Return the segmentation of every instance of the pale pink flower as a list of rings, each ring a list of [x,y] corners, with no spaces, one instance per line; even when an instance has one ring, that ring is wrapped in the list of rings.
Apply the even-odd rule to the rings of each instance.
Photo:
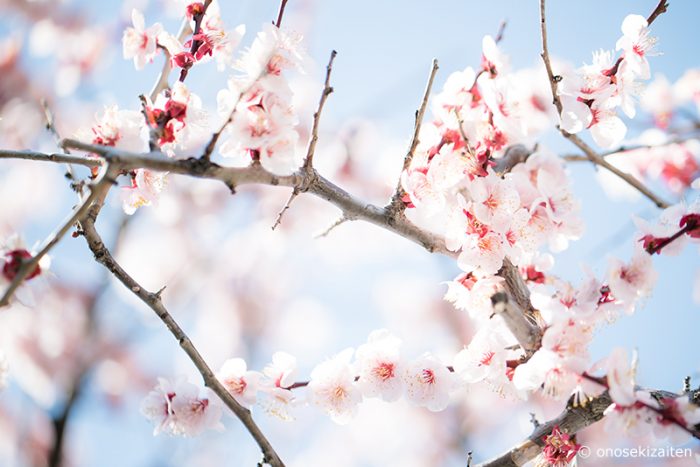
[[[634,405],[637,400],[635,387],[636,383],[635,379],[636,369],[636,354],[633,358],[633,362],[631,365],[626,351],[621,348],[616,348],[606,360],[604,366],[607,372],[607,381],[611,398],[617,405],[625,407]]]
[[[308,386],[310,402],[325,411],[335,423],[344,424],[348,423],[357,413],[359,404],[362,400],[362,395],[355,383],[355,376],[352,371],[350,363],[354,349],[346,349],[331,359],[321,363],[312,370],[310,381]]]
[[[604,411],[605,419],[605,431],[616,436],[622,433],[635,438],[645,436],[651,434],[654,427],[654,423],[658,416],[655,412],[640,403],[637,403],[631,406],[621,406],[613,403]]]
[[[404,364],[401,357],[400,350],[401,341],[387,330],[383,329],[374,331],[369,335],[367,343],[362,345],[357,349],[355,366],[359,378],[356,384],[365,397],[380,397],[386,401],[395,401],[403,394],[403,383],[401,376],[404,370]]]
[[[503,290],[504,279],[498,276],[491,276],[479,277],[470,272],[461,274],[453,281],[447,283],[448,289],[444,297],[444,299],[452,303],[458,309],[468,312],[472,318],[484,321],[488,319],[493,312],[493,307],[491,301],[491,297],[496,293]]]
[[[520,201],[518,193],[515,189],[511,180],[507,178],[503,179],[491,171],[486,177],[477,177],[468,184],[468,188],[472,201],[472,210],[479,221],[490,226],[494,230],[503,233],[508,229],[513,214],[520,206]]]
[[[608,275],[608,284],[613,296],[624,304],[627,313],[630,314],[634,311],[635,302],[639,299],[649,296],[656,281],[658,274],[654,271],[651,256],[644,252],[641,248],[637,248],[632,258],[628,264],[623,263],[617,259],[612,259]]]
[[[656,38],[649,36],[649,32],[647,20],[642,15],[628,15],[623,21],[621,28],[623,35],[616,43],[616,50],[624,50],[624,61],[626,61],[628,68],[642,79],[648,79],[650,76],[649,64],[646,57],[652,52],[657,40]]]
[[[204,396],[200,395],[200,390],[196,385],[188,385],[178,388],[175,396],[171,401],[171,406],[176,422],[173,426],[173,434],[188,436],[196,436],[209,429],[217,431],[223,431],[224,427],[220,420],[222,415],[222,407],[218,399],[210,389],[204,388]]]
[[[124,32],[122,40],[124,60],[133,58],[135,68],[139,70],[143,69],[146,63],[152,62],[157,52],[157,39],[158,35],[162,30],[162,25],[157,23],[147,29],[145,27],[144,15],[136,9],[132,9],[132,19],[133,27],[127,28]]]
[[[660,403],[662,407],[663,416],[658,416],[653,429],[654,436],[658,439],[667,439],[672,444],[677,446],[682,445],[690,441],[692,437],[683,427],[693,430],[696,425],[700,423],[700,408],[697,404],[690,401],[688,396],[684,395],[676,398],[664,398],[659,402],[646,392],[644,400],[650,405],[655,406]]]
[[[302,37],[286,30],[278,28],[271,24],[265,24],[256,37],[253,43],[236,64],[236,68],[244,72],[252,81],[266,74],[279,75],[283,69],[296,68],[301,69],[306,56],[300,45]]]
[[[208,390],[204,397],[200,397],[200,389],[183,378],[179,378],[175,383],[159,377],[159,383],[148,395],[141,404],[141,413],[155,424],[154,435],[164,432],[172,435],[189,436],[195,436],[208,429],[221,430],[223,426],[220,421],[222,410],[217,398]]]
[[[495,387],[507,382],[507,369],[506,365],[507,353],[505,349],[509,344],[500,331],[500,327],[489,320],[489,324],[482,326],[466,348],[462,349],[455,357],[453,364],[455,374],[465,383],[476,383],[485,380],[491,382]]]
[[[436,358],[429,354],[425,354],[407,365],[406,369],[403,376],[406,387],[406,394],[409,401],[419,406],[428,408],[431,411],[441,411],[445,409],[449,402],[451,392],[455,387],[455,375],[449,371],[445,365]]]
[[[516,389],[523,391],[535,391],[541,388],[544,394],[555,399],[559,399],[569,396],[580,383],[580,373],[583,361],[576,359],[564,359],[557,353],[549,349],[543,348],[536,352],[526,363],[518,365],[515,369],[512,380]]]
[[[499,48],[494,38],[487,34],[482,40],[482,68],[488,72],[493,77],[506,71],[508,67],[508,57]]]
[[[267,413],[283,420],[287,421],[292,419],[292,410],[297,404],[297,400],[293,392],[289,388],[295,383],[295,379],[297,372],[297,358],[285,352],[275,352],[272,357],[272,362],[265,367],[263,371],[264,377],[260,382],[257,395],[258,403]]]
[[[481,236],[477,234],[468,235],[462,247],[462,250],[458,258],[459,267],[466,272],[475,272],[479,274],[486,275],[495,274],[502,266],[503,260],[505,257],[505,248],[503,242],[503,236],[496,232],[488,231],[485,235]]]
[[[264,375],[271,380],[272,387],[286,388],[292,385],[295,381],[294,379],[297,373],[297,358],[285,352],[275,352],[272,357],[272,363],[266,366],[263,371]]]
[[[132,179],[132,183],[130,186],[122,187],[123,203],[124,212],[129,215],[133,215],[139,207],[152,205],[157,203],[160,195],[164,187],[166,174],[161,172],[154,172],[147,169],[137,169]]]
[[[242,405],[249,408],[256,403],[256,395],[262,376],[259,372],[252,371],[248,371],[246,363],[242,358],[234,358],[226,361],[218,372],[216,376],[223,385],[234,398]]]
[[[81,139],[88,140],[95,144],[107,146],[112,146],[121,149],[134,152],[142,152],[148,150],[148,130],[145,124],[143,115],[139,112],[127,110],[121,110],[116,106],[106,107],[102,116],[97,118],[97,122],[89,131],[83,130],[78,133]]]
[[[609,149],[618,146],[623,140],[627,132],[627,128],[623,121],[618,117],[615,111],[607,108],[597,107],[595,105],[591,108],[592,114],[592,120],[589,126],[593,139],[598,146]]]

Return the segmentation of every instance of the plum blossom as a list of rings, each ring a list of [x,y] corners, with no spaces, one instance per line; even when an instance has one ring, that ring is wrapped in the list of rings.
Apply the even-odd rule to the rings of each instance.
[[[401,341],[387,330],[383,329],[374,331],[369,335],[367,343],[362,345],[357,349],[355,366],[358,376],[357,386],[365,397],[380,397],[386,401],[396,401],[402,394],[404,389],[401,377],[404,370],[404,365],[400,352]]]
[[[543,437],[544,445],[542,452],[535,461],[535,465],[539,466],[556,467],[567,467],[571,465],[575,465],[576,456],[582,446],[575,441],[575,436],[562,431],[559,426],[554,426],[551,433]]]
[[[78,133],[79,139],[90,141],[94,144],[114,147],[133,152],[145,152],[148,148],[148,129],[140,112],[120,109],[115,105],[106,107],[101,116],[96,116],[97,122],[89,130],[81,129]],[[96,168],[93,172],[93,176],[97,175]]]
[[[310,402],[328,413],[332,420],[340,424],[346,424],[357,414],[359,404],[362,400],[362,396],[355,382],[355,377],[351,369],[350,362],[354,349],[346,349],[331,359],[321,363],[312,370],[310,381],[308,386]]]
[[[282,75],[282,70],[294,67],[300,68],[304,55],[299,47],[300,38],[268,24],[258,35],[236,66],[245,76],[229,80],[228,88],[219,92],[217,97],[219,112],[226,120],[236,116],[227,127],[220,150],[222,156],[232,158],[236,165],[243,166],[259,161],[265,169],[279,175],[288,175],[298,169],[303,161],[303,155],[295,150],[300,135],[297,130],[298,119],[291,104],[292,93],[286,80]]]
[[[285,352],[275,352],[272,357],[272,362],[264,368],[263,373],[264,377],[260,383],[258,396],[258,403],[266,412],[283,420],[288,420],[292,419],[291,410],[297,402],[293,393],[289,388],[294,382],[297,372],[297,358]]]
[[[638,248],[635,252],[630,262],[626,264],[617,259],[611,259],[608,275],[608,285],[613,296],[624,304],[626,313],[631,314],[634,310],[635,302],[639,299],[649,296],[656,281],[657,277],[657,273],[653,268],[652,259],[647,253]]]
[[[129,215],[134,214],[139,207],[156,204],[165,184],[166,173],[151,171],[147,169],[136,169],[131,179],[131,185],[122,187],[123,207],[125,213]]]
[[[601,147],[610,148],[617,146],[624,139],[627,129],[625,124],[617,115],[617,106],[631,119],[635,114],[635,97],[641,92],[641,86],[636,79],[648,80],[650,76],[649,65],[647,59],[657,39],[649,37],[646,19],[638,15],[628,15],[622,25],[623,37],[616,43],[616,48],[623,51],[622,56],[614,62],[612,53],[604,50],[593,54],[593,64],[584,66],[572,73],[565,73],[562,81],[558,87],[558,92],[562,106],[561,119],[561,128],[570,133],[577,133],[589,128],[594,141]]]
[[[512,379],[514,387],[521,391],[534,391],[542,388],[544,394],[555,399],[560,399],[571,394],[580,383],[580,373],[583,369],[579,366],[571,367],[571,362],[582,363],[576,359],[565,359],[558,353],[550,349],[543,348],[537,351],[526,363],[518,365],[515,369]]]
[[[159,383],[148,395],[141,404],[141,413],[148,419],[155,424],[154,435],[164,432],[168,434],[182,436],[197,436],[207,429],[222,430],[223,426],[220,421],[223,409],[215,396],[207,388],[205,396],[200,396],[200,388],[188,382],[184,378],[180,378],[173,382],[163,378],[159,378]]]
[[[634,405],[637,401],[635,386],[636,384],[635,378],[636,368],[635,369],[636,354],[633,358],[633,364],[630,365],[626,350],[620,348],[616,348],[607,359],[605,365],[607,372],[607,379],[609,391],[611,398],[617,405],[625,407]]]
[[[462,273],[453,281],[447,283],[448,289],[444,297],[448,301],[452,303],[458,309],[468,312],[471,318],[483,320],[487,320],[492,313],[492,308],[491,297],[497,292],[502,291],[503,287],[504,279],[497,276],[478,277],[473,273]]]
[[[472,208],[475,215],[479,221],[490,226],[493,230],[504,233],[514,212],[520,207],[520,201],[518,193],[509,178],[502,179],[492,172],[487,175],[488,176],[476,178],[468,185],[469,192],[473,203]]]
[[[124,59],[133,59],[136,70],[142,70],[146,64],[152,62],[157,52],[157,38],[162,30],[162,25],[157,23],[146,29],[144,17],[142,13],[134,8],[131,15],[133,26],[125,29],[122,40]]]
[[[664,398],[659,401],[651,397],[647,397],[648,404],[654,406],[658,404],[660,413],[654,425],[653,432],[654,436],[658,439],[667,439],[674,445],[682,445],[690,441],[692,437],[684,428],[693,430],[696,425],[700,423],[700,408],[695,402],[691,402],[687,394],[676,398]]]
[[[451,391],[455,388],[455,376],[435,357],[429,354],[428,353],[409,363],[406,367],[403,377],[406,388],[406,393],[407,399],[418,406],[425,407],[434,412],[444,410],[448,405]]]
[[[256,403],[256,394],[262,377],[261,373],[247,370],[246,362],[240,358],[226,360],[217,374],[217,378],[234,398],[242,405],[249,408]]]
[[[642,15],[628,15],[623,21],[621,28],[624,36],[616,42],[616,49],[624,51],[624,58],[625,62],[632,72],[644,79],[648,79],[650,76],[649,64],[646,57],[652,52],[657,40],[656,38],[649,36],[649,32],[647,20]]]
[[[462,349],[455,357],[453,364],[455,374],[462,381],[470,384],[482,381],[487,381],[497,388],[509,381],[508,375],[512,375],[507,365],[508,353],[505,349],[509,344],[501,330],[502,324],[494,324],[492,320],[487,324],[482,326],[466,348]]]

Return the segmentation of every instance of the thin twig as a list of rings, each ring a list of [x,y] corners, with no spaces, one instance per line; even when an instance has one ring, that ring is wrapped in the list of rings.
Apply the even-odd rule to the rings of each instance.
[[[61,142],[61,137],[57,130],[55,126],[55,120],[47,101],[45,99],[41,99],[41,105],[44,112],[46,123],[46,129],[51,133],[57,145]],[[70,163],[66,163],[66,168],[67,170],[66,175],[71,181],[75,181],[75,176],[73,168]]]
[[[193,55],[195,54],[202,43],[199,39],[194,39],[196,35],[200,34],[201,30],[201,26],[202,22],[207,10],[211,4],[213,0],[205,0],[203,4],[202,11],[197,13],[193,15],[193,19],[195,23],[195,27],[192,34],[193,34],[191,41],[190,53]],[[189,67],[183,67],[180,73],[179,81],[184,82],[187,76],[189,71]]]
[[[317,145],[321,114],[328,96],[335,90],[330,85],[330,78],[332,70],[332,65],[337,54],[336,50],[332,50],[326,71],[324,86],[317,109],[313,116],[311,135],[308,146],[307,151],[302,168],[303,172],[312,173],[313,159]],[[289,208],[293,200],[297,197],[300,192],[305,191],[305,186],[294,187],[294,189],[287,202],[278,215],[272,229],[275,230],[280,224],[284,215]]]
[[[318,139],[318,134],[321,114],[327,99],[334,89],[330,84],[330,79],[333,63],[337,54],[336,50],[332,50],[329,61],[327,65],[323,91],[322,92],[317,109],[313,116],[312,128],[311,135],[304,164],[304,168],[308,169],[312,164]]]
[[[283,17],[288,0],[281,0],[279,8],[276,22],[273,24],[278,28],[282,27],[281,26]]]
[[[497,44],[501,42],[503,40],[505,31],[507,24],[507,20],[503,19],[499,25],[499,27],[496,36],[494,40]]]
[[[651,25],[656,19],[659,16],[667,11],[669,4],[667,0],[660,0],[653,12],[649,16],[647,19],[647,26]]]
[[[218,380],[190,339],[168,311],[164,305],[159,293],[151,293],[134,280],[116,261],[102,240],[94,225],[103,201],[93,204],[90,213],[82,224],[86,240],[97,261],[104,266],[129,290],[151,308],[166,326],[199,371],[203,378],[205,385],[213,391],[240,420],[258,444],[264,456],[264,461],[274,467],[285,467],[283,463],[268,440],[254,421],[249,410],[240,405]]]
[[[4,150],[0,149],[0,159],[18,159],[70,164],[79,165],[91,168],[98,167],[104,164],[102,160],[95,158],[89,158],[67,154],[54,153],[50,154],[32,151],[24,151]]]
[[[280,211],[277,216],[275,222],[272,227],[272,230],[275,230],[281,223],[283,217],[285,213],[289,208],[294,199],[298,196],[299,192],[298,188],[294,188],[290,196],[284,206]]]
[[[578,136],[567,132],[563,128],[559,127],[560,133],[583,151],[587,158],[592,162],[608,170],[632,186],[653,202],[658,208],[667,208],[669,204],[656,195],[642,183],[631,175],[622,171],[608,162]],[[554,104],[557,109],[558,115],[561,116],[563,108],[557,89],[557,84],[560,78],[554,75],[549,54],[547,35],[545,8],[545,0],[540,0],[540,17],[542,48],[541,56],[544,62],[548,76]]]
[[[439,68],[437,59],[433,59],[428,79],[420,105],[418,109],[415,113],[414,129],[410,145],[404,159],[401,174],[409,168],[419,142],[419,137],[422,124],[433,85],[436,74]],[[398,180],[392,199],[387,207],[398,217],[405,210],[405,205],[402,199],[405,193],[402,186],[400,174]]]
[[[346,222],[353,220],[354,219],[349,218],[344,214],[322,232],[314,236],[314,238],[317,239],[323,238],[329,235],[331,231],[338,227]]]

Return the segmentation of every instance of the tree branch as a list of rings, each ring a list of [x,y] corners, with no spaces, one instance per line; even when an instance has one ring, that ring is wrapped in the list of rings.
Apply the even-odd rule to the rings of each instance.
[[[278,28],[282,27],[281,26],[283,17],[288,0],[281,0],[279,8],[276,22],[273,24]]]
[[[118,264],[104,244],[95,227],[95,222],[104,201],[104,196],[93,204],[88,215],[82,224],[83,231],[89,247],[93,253],[96,261],[105,267],[129,290],[154,311],[175,338],[199,371],[203,378],[205,385],[211,389],[240,420],[257,443],[264,455],[264,462],[269,464],[273,467],[285,467],[283,463],[270,443],[254,421],[249,410],[240,405],[218,380],[210,368],[189,338],[164,306],[159,292],[155,293],[149,292],[138,283]]]
[[[83,166],[91,168],[100,166],[104,163],[100,159],[83,157],[84,156],[76,156],[68,154],[57,154],[59,153],[48,154],[32,151],[28,151],[24,150],[20,151],[8,150],[4,150],[0,149],[0,159],[16,159],[40,161],[59,163],[63,163]]]
[[[402,215],[405,208],[405,205],[402,199],[405,193],[402,186],[401,180],[401,176],[410,166],[413,157],[419,142],[419,137],[422,124],[432,88],[436,74],[439,68],[437,59],[433,59],[431,68],[422,99],[419,107],[415,114],[414,131],[409,148],[405,156],[402,170],[399,175],[397,185],[393,196],[388,206],[389,210],[393,212],[395,216]]]
[[[560,133],[580,149],[591,162],[608,170],[632,186],[653,202],[658,208],[667,208],[669,204],[656,195],[637,179],[629,174],[622,171],[608,162],[578,136],[570,133],[559,127]],[[545,0],[540,0],[540,17],[542,48],[541,56],[544,62],[548,77],[553,98],[553,102],[560,118],[563,110],[562,104],[557,91],[557,83],[561,78],[554,75],[549,54],[546,25],[545,4]]]
[[[588,401],[585,405],[568,407],[556,418],[537,427],[531,435],[519,444],[500,456],[478,465],[477,467],[512,467],[521,466],[535,458],[543,449],[544,437],[550,434],[556,425],[564,432],[573,434],[589,426],[603,418],[604,411],[609,407],[612,401],[608,393],[604,392],[603,394]]]
[[[311,168],[318,139],[318,134],[320,122],[320,117],[326,101],[329,96],[334,90],[330,83],[330,77],[334,60],[337,55],[337,51],[332,50],[328,64],[326,68],[326,72],[324,86],[317,109],[313,116],[313,119],[311,135],[304,164],[304,168]]]

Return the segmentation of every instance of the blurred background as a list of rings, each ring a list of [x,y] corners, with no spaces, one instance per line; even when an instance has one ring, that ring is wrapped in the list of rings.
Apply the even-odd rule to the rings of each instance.
[[[427,253],[406,240],[361,222],[345,223],[323,238],[314,238],[340,216],[334,207],[305,195],[296,200],[276,231],[270,229],[290,190],[270,187],[243,187],[235,196],[215,182],[170,177],[158,206],[143,208],[130,218],[123,214],[118,195],[112,194],[97,226],[127,271],[151,291],[167,285],[163,300],[214,369],[233,356],[244,358],[251,369],[261,370],[277,350],[297,356],[302,380],[316,364],[347,347],[358,347],[372,330],[385,327],[401,337],[409,356],[431,351],[448,360],[467,343],[474,331],[467,317],[442,300],[447,282],[459,274],[455,261]],[[260,459],[257,447],[235,419],[225,417],[226,431],[188,439],[152,436],[153,427],[139,412],[139,403],[161,376],[185,375],[199,384],[199,377],[172,337],[150,311],[95,263],[82,238],[66,238],[52,253],[51,274],[30,290],[34,307],[18,304],[0,313],[0,347],[10,362],[10,386],[0,396],[0,466],[43,466],[56,449],[59,432],[66,466],[254,466]],[[332,80],[335,90],[325,110],[315,162],[323,175],[365,200],[383,205],[394,188],[433,57],[441,63],[434,90],[439,91],[450,73],[480,64],[482,36],[496,33],[502,20],[508,21],[501,47],[515,70],[540,66],[539,10],[537,1],[290,0],[283,24],[302,33],[312,62],[306,74],[294,76],[295,103],[308,132],[330,50],[338,50]],[[88,127],[107,104],[138,110],[138,94],[149,92],[161,67],[162,56],[140,73],[121,54],[121,37],[134,7],[144,12],[147,26],[157,21],[174,34],[180,23],[181,1],[0,0],[0,147],[56,151],[54,140],[44,129],[40,98],[47,98],[62,137]],[[543,421],[558,415],[562,404],[539,400],[530,405],[504,398],[484,387],[457,394],[448,410],[435,414],[408,404],[366,401],[352,424],[340,427],[312,407],[300,407],[290,423],[253,411],[281,456],[292,466],[465,466],[467,450],[480,461],[511,447],[531,432],[530,411]],[[686,375],[698,379],[697,334],[700,325],[698,249],[695,244],[676,257],[654,257],[659,279],[653,295],[633,317],[624,317],[599,331],[590,351],[594,362],[618,346],[639,350],[639,384],[678,392]],[[586,235],[556,257],[554,273],[575,283],[584,278],[583,265],[603,277],[610,257],[629,259],[636,238],[632,215],[654,220],[659,212],[644,198],[615,196],[589,163],[569,164],[574,191],[581,201]],[[19,231],[29,245],[42,241],[66,216],[76,201],[59,165],[0,161],[0,237]],[[548,8],[550,51],[556,59],[578,66],[590,61],[592,50],[613,49],[626,14],[650,14],[657,2],[633,0],[583,2],[551,1]],[[675,82],[687,69],[699,66],[699,3],[675,1],[652,27],[660,54],[649,58],[652,70]],[[276,18],[278,3],[272,0],[219,1],[226,26],[247,25],[243,46],[249,45],[260,27]],[[211,62],[193,70],[187,84],[216,118],[216,92],[225,87],[229,72],[219,73]],[[623,447],[627,441],[596,426],[583,432],[580,439],[590,447]],[[559,154],[577,153],[569,143],[552,131],[540,142]],[[628,125],[630,139],[654,123],[644,111]],[[651,184],[669,200],[696,199],[694,191],[672,192],[653,180]],[[691,465],[682,458],[673,465]]]

